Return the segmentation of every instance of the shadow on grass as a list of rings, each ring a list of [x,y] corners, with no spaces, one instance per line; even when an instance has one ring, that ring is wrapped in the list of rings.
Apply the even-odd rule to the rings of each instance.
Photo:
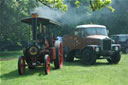
[[[8,73],[1,75],[0,78],[3,80],[8,80],[16,78],[20,78],[28,76],[31,76],[38,73],[38,76],[46,76],[45,71],[44,73],[44,68],[42,67],[37,67],[34,69],[30,69],[26,68],[25,70],[25,74],[24,75],[20,75],[19,76],[18,69],[12,71]],[[56,70],[54,69],[56,68],[51,67],[51,70],[50,71]]]
[[[64,66],[82,66],[86,67],[99,66],[104,66],[108,65],[106,66],[111,65],[116,65],[114,64],[110,64],[106,62],[96,62],[96,64],[92,65],[87,65],[81,62],[83,61],[80,60],[76,60],[72,62],[68,62],[64,61]]]
[[[1,79],[3,80],[7,80],[17,78],[21,78],[34,75],[35,74],[37,74],[39,76],[45,76],[44,69],[43,67],[36,67],[35,69],[31,69],[31,70],[26,67],[25,72],[25,74],[24,75],[20,75],[18,74],[18,70],[16,69],[12,71],[11,71],[8,73],[6,73],[0,76]],[[64,64],[62,65],[67,66],[81,66],[86,67],[99,66],[104,66],[113,65],[106,62],[98,62],[94,65],[87,65],[83,64],[80,60],[76,60],[73,62],[64,62]],[[52,66],[51,65],[51,70],[49,71],[55,71],[56,69]]]

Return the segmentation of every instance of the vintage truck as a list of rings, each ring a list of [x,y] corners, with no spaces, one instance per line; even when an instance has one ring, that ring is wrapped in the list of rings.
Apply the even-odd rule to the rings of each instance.
[[[73,33],[69,35],[65,35],[63,38],[64,52],[64,59],[67,61],[73,61],[75,56],[77,58],[78,58],[86,64],[91,65],[96,63],[96,59],[107,59],[108,62],[113,64],[117,64],[120,60],[121,59],[120,50],[121,47],[120,44],[112,44],[113,40],[112,39],[108,37],[108,31],[106,30],[106,26],[102,25],[88,24],[86,25],[82,25],[76,26],[76,28]]]
[[[121,49],[122,53],[128,54],[128,34],[114,34],[116,35],[111,35],[111,37],[114,41],[115,44],[120,44],[121,45]]]

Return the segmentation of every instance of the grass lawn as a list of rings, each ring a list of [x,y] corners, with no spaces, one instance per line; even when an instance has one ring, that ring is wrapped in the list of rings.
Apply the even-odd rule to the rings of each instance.
[[[62,69],[56,70],[55,71],[54,66],[55,65],[51,64],[51,71],[49,75],[44,75],[44,71],[43,67],[39,67],[35,69],[31,70],[29,70],[26,66],[26,70],[25,75],[22,75],[22,76],[18,74],[17,67],[18,57],[16,55],[20,55],[21,53],[22,52],[17,52],[17,54],[15,54],[15,56],[17,58],[12,59],[13,60],[0,61],[0,85],[128,85],[128,55],[123,55],[122,53],[122,58],[118,65],[113,65],[107,64],[107,61],[105,60],[97,60],[97,64],[92,66],[87,66],[82,64],[78,61],[73,62],[69,63],[70,62],[64,62],[64,65]],[[9,58],[8,55],[4,58]],[[0,59],[2,55],[0,53]],[[9,55],[11,56],[10,53]]]
[[[21,55],[23,55],[23,51],[22,50],[20,51],[0,51],[0,60],[6,60],[16,58]]]

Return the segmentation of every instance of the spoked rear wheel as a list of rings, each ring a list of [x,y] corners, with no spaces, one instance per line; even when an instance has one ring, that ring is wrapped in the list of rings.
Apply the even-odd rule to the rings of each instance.
[[[61,42],[60,45],[58,52],[59,58],[59,65],[61,69],[63,65],[63,47]]]
[[[63,66],[63,47],[62,43],[58,42],[57,41],[55,46],[56,48],[56,59],[54,61],[54,65],[56,69],[64,67]]]
[[[25,63],[24,56],[20,56],[18,60],[18,71],[20,75],[23,75],[25,72]]]
[[[45,57],[44,62],[44,66],[45,74],[49,74],[50,72],[50,56],[49,55],[45,55],[44,59]]]

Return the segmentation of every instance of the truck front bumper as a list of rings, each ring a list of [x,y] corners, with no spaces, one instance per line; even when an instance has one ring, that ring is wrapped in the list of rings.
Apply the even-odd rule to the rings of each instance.
[[[114,54],[114,53],[118,51],[101,51],[97,53],[98,55],[103,56],[110,56]]]

